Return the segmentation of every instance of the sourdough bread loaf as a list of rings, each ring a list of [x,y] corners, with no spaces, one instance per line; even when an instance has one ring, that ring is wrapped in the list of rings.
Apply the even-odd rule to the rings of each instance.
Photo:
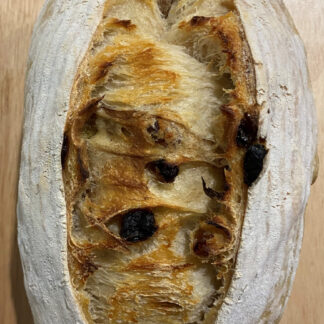
[[[47,2],[35,28],[26,85],[26,113],[19,190],[18,213],[19,244],[24,266],[26,287],[36,323],[271,323],[279,320],[288,297],[297,265],[303,226],[303,216],[315,167],[316,123],[303,46],[282,2],[202,0],[190,1],[122,0],[70,2],[57,0]]]

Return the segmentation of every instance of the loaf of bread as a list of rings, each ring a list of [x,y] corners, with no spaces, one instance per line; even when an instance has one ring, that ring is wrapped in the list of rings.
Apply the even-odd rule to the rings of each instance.
[[[290,292],[297,265],[303,230],[303,217],[312,179],[316,171],[316,122],[303,45],[281,0],[268,1],[250,0],[92,0],[82,1],[48,0],[34,30],[26,82],[25,121],[19,189],[18,214],[19,245],[24,267],[26,288],[36,323],[192,323],[251,323],[274,323],[279,320]]]

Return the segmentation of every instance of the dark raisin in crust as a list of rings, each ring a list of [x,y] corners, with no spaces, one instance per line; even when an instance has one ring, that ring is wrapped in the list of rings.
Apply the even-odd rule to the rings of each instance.
[[[161,160],[154,161],[149,163],[147,167],[153,173],[157,176],[158,180],[162,182],[171,183],[174,181],[177,176],[179,172],[179,168],[177,165],[169,163],[165,160],[163,159],[159,159]]]
[[[129,242],[133,242],[144,241],[150,237],[156,232],[157,228],[155,221],[154,215],[152,211],[148,209],[136,209],[129,212],[123,215],[122,220],[120,232],[120,236],[124,239]]]
[[[244,160],[244,182],[249,186],[257,179],[261,172],[263,167],[263,161],[267,153],[267,150],[263,145],[259,144],[255,144],[257,145],[252,145],[247,151]]]

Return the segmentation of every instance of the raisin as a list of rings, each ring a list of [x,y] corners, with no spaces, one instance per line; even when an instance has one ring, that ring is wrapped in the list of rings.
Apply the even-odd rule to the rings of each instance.
[[[244,182],[249,186],[257,179],[261,172],[263,167],[263,162],[265,157],[267,153],[267,149],[262,145],[258,144],[256,145],[252,145],[247,151],[244,158]]]
[[[242,119],[238,128],[236,139],[236,142],[239,147],[244,147],[246,148],[253,144],[253,143],[256,139],[258,130],[258,120],[257,115],[252,115],[248,113],[245,113],[243,119]]]
[[[159,181],[167,183],[173,183],[175,179],[179,173],[179,168],[177,165],[169,163],[165,160],[161,159],[156,161],[150,162],[147,166],[150,171],[156,175]]]
[[[122,238],[129,242],[137,242],[146,240],[150,237],[156,232],[157,228],[155,221],[154,215],[152,211],[148,209],[136,209],[129,212],[123,215],[121,226],[120,235]]]
[[[64,132],[62,148],[61,153],[61,163],[63,169],[65,165],[65,164],[69,149],[69,138],[67,134],[65,133]]]

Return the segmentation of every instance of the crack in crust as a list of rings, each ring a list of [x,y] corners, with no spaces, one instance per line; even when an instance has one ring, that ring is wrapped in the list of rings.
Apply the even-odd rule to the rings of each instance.
[[[189,16],[167,28],[156,2],[132,0],[127,3],[135,13],[124,14],[127,19],[120,19],[120,11],[126,3],[116,0],[108,3],[103,18],[76,78],[72,93],[62,152],[63,173],[68,215],[69,270],[76,296],[89,323],[207,323],[214,321],[229,286],[237,252],[246,203],[247,189],[243,177],[243,163],[246,147],[237,145],[238,129],[245,131],[244,116],[253,116],[254,124],[258,118],[258,108],[255,103],[254,73],[249,51],[239,19],[232,7],[227,5],[232,10],[219,17]],[[143,240],[128,242],[120,236],[123,215],[138,210],[150,210],[158,227]],[[139,9],[143,16],[152,16],[163,31],[152,30],[149,23],[146,32],[135,14]],[[164,15],[175,11],[180,2],[175,2],[171,8],[166,3]],[[144,232],[145,220],[140,224],[132,223],[130,227]]]

